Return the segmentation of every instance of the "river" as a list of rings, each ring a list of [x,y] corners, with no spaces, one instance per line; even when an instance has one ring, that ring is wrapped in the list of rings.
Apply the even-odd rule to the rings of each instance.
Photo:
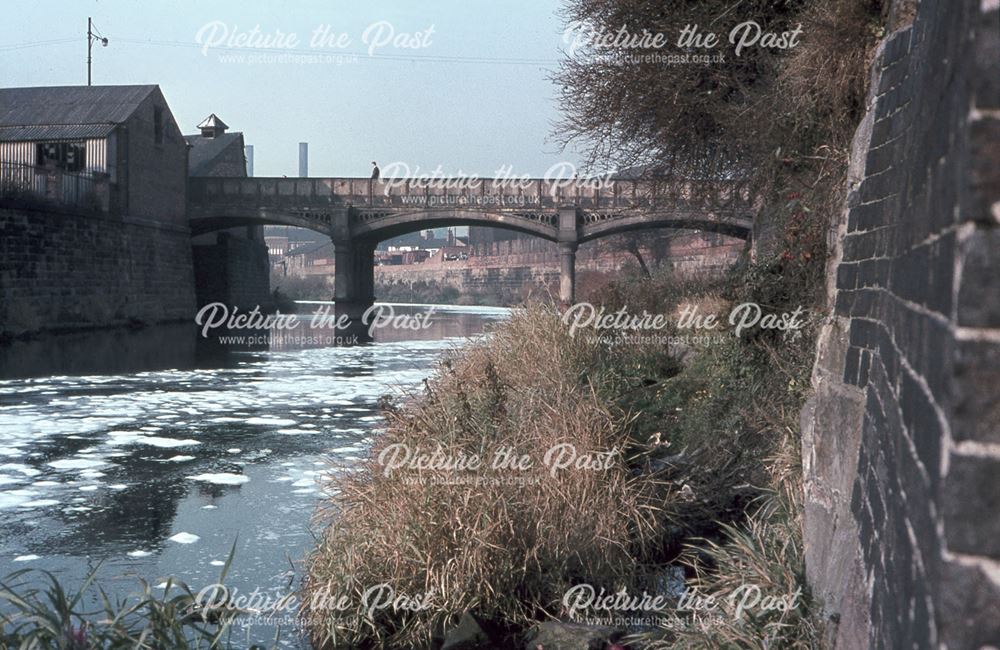
[[[319,531],[311,523],[325,475],[347,469],[361,456],[381,421],[377,405],[380,396],[416,392],[444,354],[507,314],[502,308],[437,307],[422,330],[387,328],[377,331],[372,345],[327,348],[310,335],[307,324],[270,346],[241,349],[202,339],[192,324],[70,334],[0,347],[0,576],[28,567],[52,571],[70,589],[98,564],[100,586],[115,596],[137,592],[140,578],[160,586],[168,576],[182,580],[196,591],[215,582],[234,543],[235,557],[226,582],[245,593],[287,594],[295,589],[302,561]],[[255,624],[237,647],[267,640],[275,630]],[[283,631],[283,647],[306,647],[293,631]],[[398,313],[427,314],[425,307],[396,306]],[[300,306],[310,312],[317,303]]]

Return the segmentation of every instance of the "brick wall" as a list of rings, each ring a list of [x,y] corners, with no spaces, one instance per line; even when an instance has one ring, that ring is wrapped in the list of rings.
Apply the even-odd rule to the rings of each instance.
[[[47,329],[113,325],[137,321],[157,322],[194,318],[194,297],[189,232],[185,229],[98,215],[81,215],[51,210],[0,209],[0,336]]]
[[[808,577],[830,620],[830,638],[839,648],[974,648],[1000,644],[1000,173],[1000,19],[997,0],[964,0],[955,2],[920,2],[914,23],[887,36],[873,65],[871,102],[853,146],[846,211],[834,229],[829,284],[832,314],[824,327],[813,377],[816,393],[802,416],[806,497],[805,529]]]

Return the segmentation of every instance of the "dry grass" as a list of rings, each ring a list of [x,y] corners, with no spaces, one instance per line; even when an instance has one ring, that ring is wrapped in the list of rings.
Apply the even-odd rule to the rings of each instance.
[[[662,529],[659,510],[667,496],[667,486],[647,477],[635,477],[629,466],[629,419],[597,396],[610,380],[599,373],[601,349],[585,337],[570,338],[553,311],[535,306],[515,314],[509,322],[442,365],[421,396],[388,413],[388,424],[361,468],[330,485],[332,504],[326,518],[330,525],[309,561],[304,614],[315,621],[311,634],[317,647],[370,643],[409,648],[427,642],[466,611],[517,626],[558,612],[564,590],[581,581],[617,589],[638,583],[637,568],[653,554]],[[475,472],[419,471],[384,473],[377,456],[395,442],[429,452],[439,447],[447,454],[477,455],[487,465],[499,447],[511,448],[533,460],[533,469],[524,471],[482,469]],[[605,470],[564,469],[553,477],[542,461],[547,450],[559,443],[571,443],[579,454],[618,450]],[[418,612],[382,610],[369,617],[361,605],[364,591],[377,584],[389,584],[397,594],[416,596],[431,592],[431,608]],[[352,606],[343,612],[322,611],[310,604],[309,597],[321,592],[350,595]],[[431,480],[470,477],[485,481],[474,485],[440,484]]]

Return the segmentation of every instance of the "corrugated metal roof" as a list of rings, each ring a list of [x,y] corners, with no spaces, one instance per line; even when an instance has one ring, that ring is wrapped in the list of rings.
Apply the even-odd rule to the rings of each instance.
[[[39,125],[25,126],[0,126],[0,142],[33,141],[46,141],[87,138],[98,138],[105,137],[115,128],[116,124],[91,124],[87,125],[53,125],[43,126]]]
[[[35,134],[30,139],[98,137],[106,135],[117,125],[126,121],[151,92],[158,88],[154,85],[134,85],[130,86],[79,86],[4,88],[0,89],[0,139],[5,141],[27,139],[26,134]],[[33,130],[26,127],[44,127],[53,128],[49,135],[41,130]]]

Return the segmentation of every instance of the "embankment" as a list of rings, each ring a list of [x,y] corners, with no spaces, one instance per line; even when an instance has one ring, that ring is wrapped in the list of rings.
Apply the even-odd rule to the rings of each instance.
[[[0,216],[0,336],[16,336],[26,332],[159,322],[192,318],[195,310],[195,297],[190,234],[188,230],[146,220],[46,209],[1,208]]]

